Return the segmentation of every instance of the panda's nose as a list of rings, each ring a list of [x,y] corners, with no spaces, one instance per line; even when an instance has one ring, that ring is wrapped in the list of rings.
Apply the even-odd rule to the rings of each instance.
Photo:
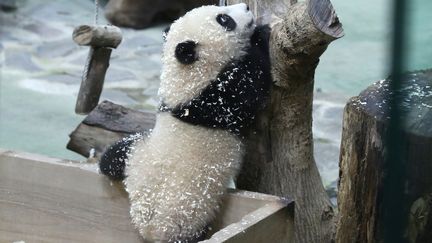
[[[249,11],[250,9],[248,5],[246,5],[246,10]]]

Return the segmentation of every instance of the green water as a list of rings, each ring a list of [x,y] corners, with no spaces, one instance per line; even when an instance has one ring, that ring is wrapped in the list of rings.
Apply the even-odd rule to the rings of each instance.
[[[3,72],[0,88],[0,105],[1,109],[0,116],[0,148],[17,150],[47,155],[60,158],[79,159],[83,158],[65,149],[68,139],[68,135],[79,123],[83,118],[74,114],[75,97],[62,95],[49,95],[24,89],[11,81],[21,79],[20,75],[7,72]],[[7,81],[12,82],[7,85],[3,85]]]
[[[392,25],[392,0],[365,0],[361,1],[331,0],[344,27],[345,33],[344,37],[332,43],[324,54],[317,69],[316,78],[316,86],[325,92],[352,96],[357,94],[366,87],[373,82],[387,77],[389,65]],[[414,70],[432,68],[432,0],[409,0],[408,3],[409,23],[408,27],[409,33],[407,50],[409,55],[407,59],[407,70]]]

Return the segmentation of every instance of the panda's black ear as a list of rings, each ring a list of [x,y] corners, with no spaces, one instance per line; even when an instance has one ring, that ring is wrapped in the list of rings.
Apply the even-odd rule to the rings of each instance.
[[[198,56],[196,52],[196,49],[197,43],[193,41],[188,40],[177,45],[175,51],[175,56],[180,63],[185,64],[191,64],[198,60]]]
[[[164,41],[166,41],[167,36],[171,26],[169,26],[165,28],[162,35]]]

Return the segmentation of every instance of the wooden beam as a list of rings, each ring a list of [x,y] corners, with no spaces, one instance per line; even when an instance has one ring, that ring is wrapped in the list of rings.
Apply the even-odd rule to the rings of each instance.
[[[121,43],[122,39],[122,33],[119,27],[108,25],[94,26],[86,25],[82,25],[75,28],[72,35],[74,41],[79,45],[97,47],[104,47],[115,48]]]

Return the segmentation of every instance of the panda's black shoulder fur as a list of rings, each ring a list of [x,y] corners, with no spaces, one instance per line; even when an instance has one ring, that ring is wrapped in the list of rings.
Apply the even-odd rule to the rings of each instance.
[[[248,128],[252,123],[257,111],[265,105],[268,99],[270,88],[272,81],[270,69],[269,46],[269,40],[270,30],[269,26],[265,25],[256,27],[251,39],[250,47],[246,51],[247,54],[240,60],[233,60],[221,70],[216,79],[211,81],[210,85],[203,90],[199,96],[186,103],[169,110],[172,115],[185,122],[206,127],[226,129],[237,135],[244,135]],[[161,111],[165,109],[162,104]]]

